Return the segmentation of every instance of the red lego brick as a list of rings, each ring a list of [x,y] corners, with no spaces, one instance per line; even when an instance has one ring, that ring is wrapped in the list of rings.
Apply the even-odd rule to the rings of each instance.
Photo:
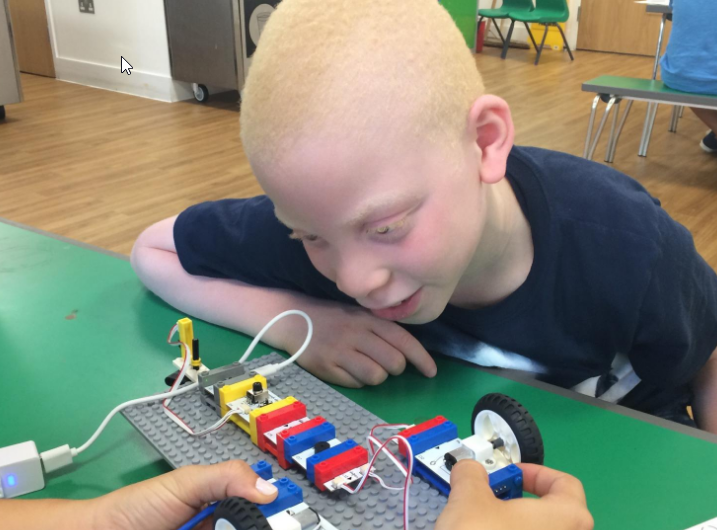
[[[442,416],[437,416],[437,417],[404,430],[397,434],[403,437],[407,438],[411,436],[428,430],[442,424],[448,420]],[[403,443],[399,443],[399,453],[405,457],[407,454],[406,449]]]
[[[326,422],[326,421],[322,416],[318,416],[310,420],[301,424],[279,432],[277,439],[276,455],[279,465],[284,469],[288,469],[292,465],[284,458],[284,442],[287,437],[306,431]]]
[[[346,472],[368,463],[368,452],[363,446],[357,446],[349,450],[319,463],[315,467],[315,475],[314,484],[322,491],[326,490],[324,483],[328,482]]]
[[[268,451],[277,456],[277,448],[264,435],[265,433],[296,420],[306,417],[306,406],[297,400],[296,402],[276,410],[257,416],[256,420],[257,442],[258,447],[263,451]]]

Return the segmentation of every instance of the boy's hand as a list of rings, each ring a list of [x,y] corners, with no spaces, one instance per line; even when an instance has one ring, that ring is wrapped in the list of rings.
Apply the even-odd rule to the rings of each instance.
[[[299,359],[298,363],[306,369],[325,381],[348,387],[357,387],[381,384],[389,375],[398,375],[404,371],[407,361],[414,365],[427,377],[433,377],[438,370],[431,356],[414,337],[397,323],[377,318],[365,309],[335,302],[311,300],[311,305],[302,304],[301,308],[312,318],[314,329],[313,338],[307,350]],[[290,353],[296,352],[304,341],[306,325],[301,319],[296,318],[291,328],[283,328],[281,344]]]
[[[152,479],[126,487],[96,499],[96,522],[94,527],[109,530],[176,530],[198,513],[206,504],[233,496],[241,497],[257,503],[269,503],[276,497],[277,491],[275,487],[257,476],[245,462],[235,460],[214,465],[204,466],[188,466]],[[210,528],[208,522],[198,528]]]
[[[465,460],[459,462],[453,469],[451,475],[451,491],[448,503],[437,522],[436,530],[511,530],[519,528],[529,528],[533,530],[591,530],[595,524],[587,508],[584,491],[579,480],[572,476],[546,467],[530,464],[520,464],[524,477],[524,490],[541,497],[537,499],[526,498],[503,501],[496,498],[488,484],[487,474],[481,463]]]

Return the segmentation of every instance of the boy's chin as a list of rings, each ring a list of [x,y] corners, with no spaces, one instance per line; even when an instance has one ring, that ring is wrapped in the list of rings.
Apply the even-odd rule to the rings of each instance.
[[[420,308],[417,312],[404,319],[396,321],[403,324],[416,325],[425,324],[437,319],[443,311],[432,311],[425,308]]]

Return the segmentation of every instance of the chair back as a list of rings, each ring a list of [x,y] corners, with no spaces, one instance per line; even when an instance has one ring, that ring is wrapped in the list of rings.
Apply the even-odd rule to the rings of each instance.
[[[509,8],[510,10],[521,11],[531,11],[535,8],[532,0],[503,0],[501,8]]]
[[[567,0],[536,0],[536,10],[542,10],[549,11],[557,17],[564,18],[566,21],[569,17],[569,10]]]

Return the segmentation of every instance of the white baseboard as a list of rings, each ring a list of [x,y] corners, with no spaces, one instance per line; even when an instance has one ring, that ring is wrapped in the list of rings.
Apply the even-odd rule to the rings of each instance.
[[[120,63],[119,56],[115,67],[71,59],[55,57],[54,61],[57,79],[89,86],[133,95],[168,102],[172,102],[194,98],[190,84],[173,80],[171,77],[147,72],[137,71],[133,68],[130,75],[120,72]]]

